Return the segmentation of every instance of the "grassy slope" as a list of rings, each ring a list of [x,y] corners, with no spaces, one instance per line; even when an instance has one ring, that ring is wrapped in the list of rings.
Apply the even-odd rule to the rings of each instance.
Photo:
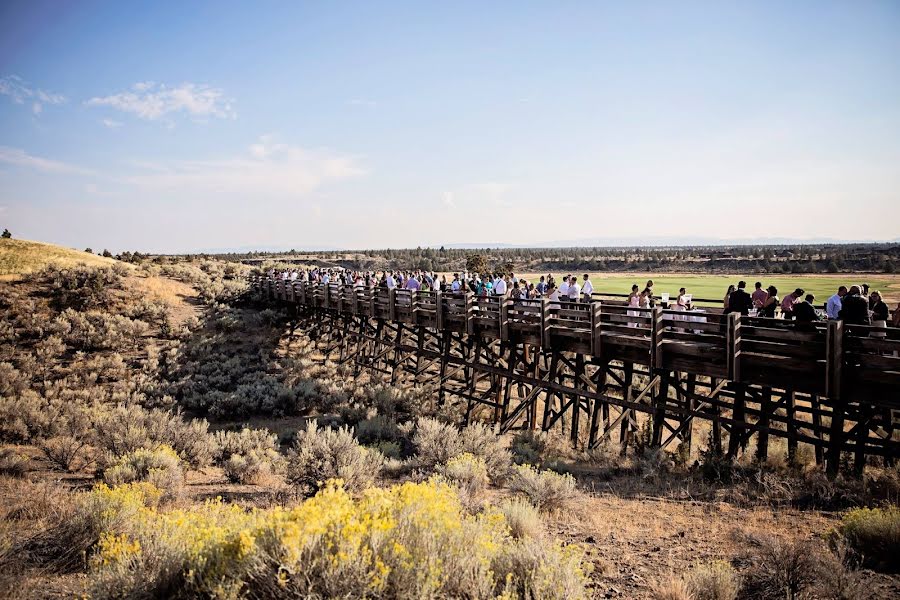
[[[47,265],[53,263],[63,266],[73,266],[80,263],[99,266],[110,265],[116,263],[114,259],[104,257],[47,243],[15,239],[0,239],[0,276],[12,276],[25,274],[40,270]]]

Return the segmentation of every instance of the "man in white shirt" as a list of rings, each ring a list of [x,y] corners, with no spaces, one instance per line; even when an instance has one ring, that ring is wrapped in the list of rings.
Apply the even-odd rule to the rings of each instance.
[[[461,286],[460,278],[458,273],[454,273],[454,278],[451,284],[451,291],[454,293],[459,293]]]
[[[569,282],[569,278],[567,275],[562,281],[558,289],[560,297],[564,298],[568,296]]]
[[[388,289],[392,289],[396,287],[396,282],[391,271],[386,275],[385,282],[386,282],[386,286]]]
[[[582,292],[583,298],[585,302],[590,302],[593,291],[593,287],[591,282],[587,273],[585,273],[583,277],[584,279],[584,283],[582,287]]]
[[[833,320],[838,320],[842,305],[842,299],[847,293],[847,287],[842,285],[834,295],[829,298],[826,304],[826,308],[827,318]]]
[[[568,292],[568,296],[570,301],[576,302],[580,299],[581,289],[577,281],[577,277],[573,276],[570,281]]]
[[[494,291],[497,295],[502,296],[506,294],[507,289],[507,285],[505,280],[502,276],[498,277],[494,284]]]

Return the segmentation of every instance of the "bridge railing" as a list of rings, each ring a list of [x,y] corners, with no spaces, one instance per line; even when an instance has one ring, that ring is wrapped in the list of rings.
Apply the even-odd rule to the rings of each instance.
[[[491,339],[514,340],[550,350],[579,352],[608,360],[618,360],[647,365],[656,370],[687,372],[742,383],[766,385],[838,399],[845,388],[854,395],[875,394],[900,407],[900,328],[846,325],[840,322],[799,323],[788,320],[723,314],[717,311],[682,311],[631,307],[614,303],[511,299],[497,296],[477,297],[470,293],[415,292],[406,289],[360,288],[346,285],[277,280],[255,277],[250,284],[270,298],[363,317],[396,321],[438,330],[480,335]]]

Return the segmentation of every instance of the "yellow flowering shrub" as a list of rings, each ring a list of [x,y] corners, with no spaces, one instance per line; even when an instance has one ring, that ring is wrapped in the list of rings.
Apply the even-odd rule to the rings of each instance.
[[[466,514],[454,489],[437,479],[422,483],[406,483],[386,489],[370,488],[354,499],[339,482],[330,481],[313,497],[293,507],[249,511],[214,500],[199,508],[164,511],[144,505],[134,515],[134,525],[103,532],[91,563],[92,589],[95,597],[182,596],[217,598],[267,597],[426,598],[451,597],[485,598],[504,597],[584,597],[580,550],[544,540],[514,540],[502,512],[489,509],[477,515]],[[89,494],[109,494],[108,487]]]

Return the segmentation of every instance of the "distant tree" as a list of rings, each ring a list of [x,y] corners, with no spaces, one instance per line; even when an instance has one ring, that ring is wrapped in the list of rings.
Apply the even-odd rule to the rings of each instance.
[[[466,270],[470,272],[479,273],[485,273],[487,270],[487,260],[483,254],[473,253],[466,256]]]
[[[109,250],[108,249],[104,249],[101,254],[101,256],[109,258],[112,258],[113,256]]]
[[[11,233],[8,229],[4,229],[2,233],[2,235],[0,235],[3,239],[8,239],[12,238],[12,234]]]
[[[92,248],[88,247],[86,248],[85,248],[84,252],[88,253],[93,254],[93,252]]]

